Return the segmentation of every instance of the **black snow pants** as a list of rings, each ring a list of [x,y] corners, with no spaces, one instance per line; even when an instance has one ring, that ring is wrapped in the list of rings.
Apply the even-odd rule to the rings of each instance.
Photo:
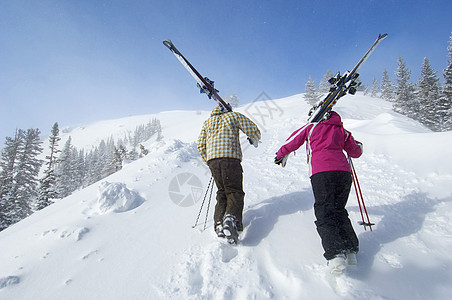
[[[210,169],[218,190],[216,197],[217,202],[215,207],[214,218],[215,223],[222,222],[224,216],[229,214],[235,217],[237,222],[237,228],[240,232],[243,228],[242,221],[242,216],[244,204],[244,198],[245,194],[243,190],[243,170],[239,159],[229,158],[218,158],[207,161]]]
[[[352,180],[351,173],[343,171],[329,171],[315,174],[311,176],[311,183],[315,199],[314,210],[316,218],[315,223],[325,252],[324,257],[328,260],[332,259],[338,254],[348,250],[358,252],[359,243],[345,208],[351,188]]]

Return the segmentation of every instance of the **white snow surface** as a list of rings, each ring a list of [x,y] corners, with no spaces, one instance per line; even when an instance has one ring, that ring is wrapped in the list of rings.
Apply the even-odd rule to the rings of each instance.
[[[144,144],[151,151],[147,156],[124,166],[122,170],[34,214],[0,233],[0,299],[431,299],[450,299],[452,291],[452,132],[434,133],[418,123],[391,111],[391,103],[358,94],[342,98],[334,108],[343,118],[344,125],[356,138],[364,143],[364,155],[354,162],[371,221],[376,223],[372,231],[359,225],[361,217],[355,194],[352,188],[347,208],[360,241],[357,266],[349,267],[344,275],[337,277],[329,275],[319,238],[314,225],[313,202],[304,147],[289,157],[286,169],[273,164],[274,154],[291,132],[304,124],[309,107],[301,95],[253,103],[237,109],[257,122],[264,136],[258,148],[250,147],[243,136],[245,205],[244,212],[244,229],[238,246],[234,247],[216,238],[212,224],[215,194],[209,206],[207,194],[196,228],[192,228],[198,216],[211,175],[198,155],[195,143],[203,122],[211,112],[177,111],[105,121],[65,131],[62,141],[70,135],[75,146],[89,148],[110,137],[118,137],[155,117],[161,121],[164,139],[160,141],[150,140]],[[205,223],[207,206],[209,214]]]

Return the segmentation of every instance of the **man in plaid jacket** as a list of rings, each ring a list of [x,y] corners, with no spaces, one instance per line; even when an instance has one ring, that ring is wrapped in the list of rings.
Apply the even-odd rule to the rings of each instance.
[[[210,169],[218,190],[216,197],[217,201],[214,214],[215,230],[219,237],[227,237],[229,241],[233,240],[237,244],[238,232],[243,230],[242,217],[244,203],[243,178],[243,171],[241,165],[242,153],[239,138],[239,132],[240,130],[246,134],[250,143],[256,147],[261,137],[260,131],[254,122],[239,112],[226,111],[222,106],[217,106],[213,110],[209,119],[205,121],[198,139],[197,145],[199,153]]]

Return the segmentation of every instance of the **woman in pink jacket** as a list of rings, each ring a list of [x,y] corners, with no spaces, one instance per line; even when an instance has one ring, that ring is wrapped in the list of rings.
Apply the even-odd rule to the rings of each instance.
[[[354,231],[345,208],[352,183],[351,169],[344,151],[351,157],[356,158],[360,157],[362,153],[362,144],[354,139],[349,131],[344,130],[340,116],[332,110],[326,120],[318,123],[309,123],[292,133],[285,143],[276,153],[275,164],[281,164],[286,156],[296,150],[306,142],[310,178],[315,199],[314,210],[316,218],[315,222],[324,250],[324,256],[328,261],[332,273],[342,272],[347,264],[356,264],[356,253],[358,249],[358,239]]]

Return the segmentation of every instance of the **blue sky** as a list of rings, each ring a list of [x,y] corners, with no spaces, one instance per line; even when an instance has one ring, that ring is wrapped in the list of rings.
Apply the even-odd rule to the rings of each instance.
[[[236,93],[242,104],[251,102],[263,92],[273,99],[303,92],[310,74],[317,83],[329,68],[332,72],[350,70],[381,32],[389,35],[360,70],[361,78],[368,85],[375,76],[379,81],[385,67],[393,79],[399,55],[403,58],[412,72],[412,82],[417,81],[423,58],[427,56],[440,77],[447,63],[447,47],[452,28],[452,1],[351,0],[335,1],[266,0],[232,1],[225,0],[159,1],[43,1],[5,0],[0,2],[0,141],[3,146],[4,136],[13,136],[16,128],[40,128],[44,135],[49,132],[53,123],[58,122],[63,127],[132,115],[152,113],[168,110],[186,110],[211,109],[215,103],[197,91],[195,82],[161,41],[169,38],[203,75],[213,79],[223,97]],[[301,119],[305,119],[306,112],[300,111]]]

